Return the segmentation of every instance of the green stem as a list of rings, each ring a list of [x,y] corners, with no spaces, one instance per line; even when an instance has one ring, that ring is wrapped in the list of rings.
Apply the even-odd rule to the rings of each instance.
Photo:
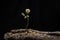
[[[27,17],[27,20],[26,29],[28,29],[29,23],[29,17]]]

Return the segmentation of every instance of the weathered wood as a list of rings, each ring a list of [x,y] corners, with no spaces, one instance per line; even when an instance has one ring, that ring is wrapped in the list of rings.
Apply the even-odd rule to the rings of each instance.
[[[16,30],[12,30],[9,32],[8,32],[4,35],[4,39],[7,40],[11,39],[11,40],[15,39],[13,40],[60,40],[60,32],[47,32],[35,30],[31,29],[27,29],[27,32],[26,29],[18,29]]]

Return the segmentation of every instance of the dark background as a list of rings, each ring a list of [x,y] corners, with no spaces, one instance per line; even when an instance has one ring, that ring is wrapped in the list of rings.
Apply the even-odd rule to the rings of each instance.
[[[59,0],[54,0],[56,1],[50,0],[13,0],[7,1],[9,0],[6,0],[2,1],[1,5],[2,3],[2,9],[1,13],[2,11],[1,15],[2,13],[0,20],[1,20],[0,24],[1,22],[0,30],[0,34],[2,39],[4,33],[8,32],[10,30],[14,29],[25,28],[26,22],[22,15],[21,16],[21,12],[24,12],[26,8],[30,8],[31,11],[29,15],[30,15],[30,23],[29,28],[40,30],[45,31],[60,31],[60,7]]]

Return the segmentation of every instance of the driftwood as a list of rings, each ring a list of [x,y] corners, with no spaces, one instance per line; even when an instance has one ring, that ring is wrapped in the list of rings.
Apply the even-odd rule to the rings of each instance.
[[[47,32],[35,30],[31,29],[26,29],[28,30],[24,29],[18,29],[16,30],[11,30],[11,31],[4,34],[4,39],[7,40],[60,40],[60,32],[56,32],[58,31],[54,32]]]

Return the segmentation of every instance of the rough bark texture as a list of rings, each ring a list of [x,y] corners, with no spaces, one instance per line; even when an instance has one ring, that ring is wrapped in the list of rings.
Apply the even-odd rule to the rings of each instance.
[[[60,40],[60,32],[47,32],[35,30],[31,29],[26,29],[28,30],[24,29],[19,29],[15,30],[11,30],[11,31],[4,34],[4,39],[7,40]]]

